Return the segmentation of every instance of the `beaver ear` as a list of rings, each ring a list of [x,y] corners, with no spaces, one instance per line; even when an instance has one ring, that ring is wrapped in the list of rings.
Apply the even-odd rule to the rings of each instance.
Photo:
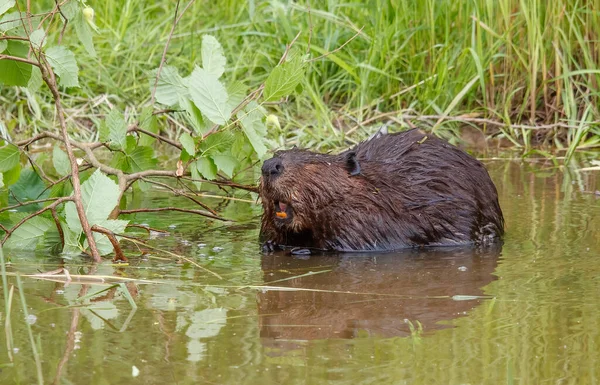
[[[361,170],[360,165],[356,156],[356,153],[353,151],[346,153],[346,167],[351,176],[355,176],[360,174]]]

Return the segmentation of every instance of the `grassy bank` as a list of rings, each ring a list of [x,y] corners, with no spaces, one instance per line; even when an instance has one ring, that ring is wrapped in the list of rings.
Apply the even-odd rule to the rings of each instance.
[[[269,107],[280,117],[281,129],[271,129],[271,135],[282,145],[297,143],[315,148],[330,148],[361,140],[383,123],[391,121],[404,126],[424,126],[447,138],[460,137],[465,126],[472,126],[510,146],[528,148],[544,144],[558,150],[588,149],[600,145],[600,113],[598,109],[598,32],[600,28],[600,1],[483,0],[455,1],[450,0],[345,2],[341,1],[197,1],[186,11],[173,36],[166,61],[187,74],[199,60],[201,35],[213,34],[223,45],[228,61],[228,79],[241,81],[251,88],[258,86],[277,63],[286,45],[301,31],[294,48],[315,58],[327,55],[311,62],[301,93],[286,103]],[[80,135],[94,136],[96,116],[105,114],[112,104],[137,108],[149,102],[149,71],[158,65],[172,25],[176,2],[164,0],[150,3],[127,0],[108,0],[103,2],[89,1],[95,12],[100,33],[94,37],[97,57],[89,57],[81,46],[78,52],[82,88],[65,100]],[[0,111],[10,130],[21,136],[52,125],[52,106],[49,99],[19,94],[24,99],[14,104],[14,91],[2,90]],[[73,45],[78,45],[74,34],[66,35]],[[346,43],[342,49],[326,55]]]

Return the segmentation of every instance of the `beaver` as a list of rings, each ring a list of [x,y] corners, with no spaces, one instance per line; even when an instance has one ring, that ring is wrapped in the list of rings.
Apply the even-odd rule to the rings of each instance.
[[[504,221],[495,186],[483,165],[465,152],[443,140],[417,129],[393,134],[380,134],[337,155],[317,153],[296,148],[278,152],[263,164],[259,192],[264,211],[262,217],[260,236],[264,251],[272,251],[276,248],[296,248],[302,254],[311,250],[352,252],[357,251],[385,251],[409,248],[434,246],[481,245],[500,240],[504,232]]]

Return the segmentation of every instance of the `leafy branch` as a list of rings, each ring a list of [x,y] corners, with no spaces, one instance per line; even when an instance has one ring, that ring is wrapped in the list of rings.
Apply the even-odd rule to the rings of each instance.
[[[223,77],[227,62],[221,45],[213,36],[206,35],[202,37],[201,61],[187,77],[180,76],[176,68],[165,65],[170,40],[177,25],[194,0],[189,1],[180,13],[177,1],[174,19],[159,67],[154,72],[150,93],[151,105],[144,108],[134,121],[114,106],[96,128],[99,139],[91,143],[70,138],[67,115],[62,104],[62,89],[79,88],[77,56],[63,43],[72,27],[88,55],[95,56],[92,36],[98,30],[93,21],[93,11],[75,0],[56,1],[50,12],[32,16],[29,1],[23,14],[19,3],[14,4],[19,12],[4,16],[0,30],[0,83],[25,87],[31,92],[44,92],[39,84],[45,84],[54,102],[58,130],[40,132],[29,138],[12,142],[7,136],[0,144],[0,202],[6,209],[0,209],[0,242],[8,247],[57,247],[64,252],[89,252],[95,261],[100,261],[100,256],[114,251],[117,260],[126,260],[117,242],[130,222],[118,217],[143,212],[177,211],[199,215],[214,220],[225,220],[199,199],[192,185],[198,188],[204,183],[256,192],[256,187],[236,180],[252,174],[256,164],[267,152],[265,112],[262,106],[288,97],[303,79],[306,59],[298,55],[288,58],[292,46],[300,34],[288,45],[278,64],[264,82],[253,91],[247,93],[247,86],[238,82],[226,84]],[[160,187],[201,207],[197,209],[169,207],[127,209],[120,206],[126,191],[144,189],[148,186]],[[154,151],[159,145],[166,145],[179,153],[176,166],[159,168]],[[40,161],[30,147],[37,142],[53,142],[52,169]],[[161,116],[185,129],[177,140],[161,132]],[[179,190],[155,178],[167,178],[184,188]],[[22,168],[21,156],[28,159],[30,168]]]

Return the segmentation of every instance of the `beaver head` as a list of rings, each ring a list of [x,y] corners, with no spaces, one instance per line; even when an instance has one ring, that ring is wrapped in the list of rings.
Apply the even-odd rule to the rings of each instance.
[[[260,194],[264,210],[264,221],[279,232],[293,234],[303,234],[312,233],[319,228],[315,224],[323,223],[330,218],[330,210],[335,209],[340,202],[344,201],[344,194],[350,190],[355,183],[350,179],[360,173],[360,167],[353,151],[338,155],[320,154],[304,150],[294,149],[287,151],[279,151],[270,159],[263,164],[260,186]]]
[[[398,134],[385,135],[364,142],[338,155],[322,154],[296,149],[278,152],[263,164],[259,191],[264,211],[262,219],[261,238],[276,245],[344,251],[389,250],[410,247],[480,243],[500,237],[503,232],[503,220],[495,187],[482,164],[461,150],[440,139],[413,130]]]

